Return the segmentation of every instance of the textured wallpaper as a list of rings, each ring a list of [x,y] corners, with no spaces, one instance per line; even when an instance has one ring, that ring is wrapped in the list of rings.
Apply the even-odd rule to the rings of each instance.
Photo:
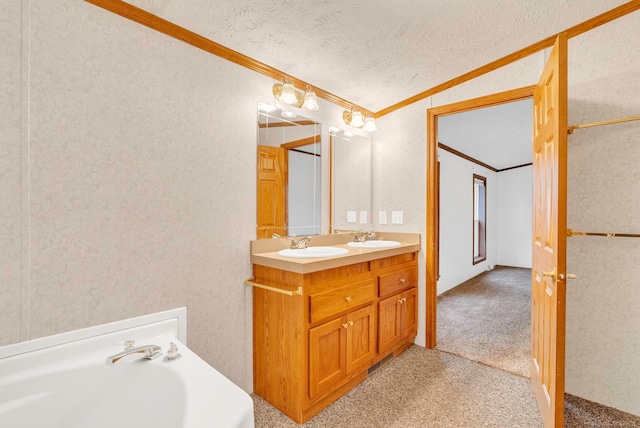
[[[566,382],[567,392],[639,415],[640,370],[640,330],[637,310],[630,312],[629,302],[636,302],[638,294],[638,242],[621,240],[605,241],[601,247],[596,244],[598,238],[572,238],[568,245],[568,270],[579,275],[579,279],[568,283],[567,312],[567,359]],[[386,225],[384,229],[420,232],[424,243],[425,226],[426,112],[429,108],[529,85],[536,84],[547,54],[546,50],[383,117],[379,120],[374,152],[374,209],[404,209],[405,226]],[[628,233],[640,233],[638,210],[640,203],[638,187],[640,164],[638,139],[639,123],[576,132],[569,140],[569,187],[568,206],[569,226],[576,228],[614,229]],[[573,124],[636,115],[640,112],[640,88],[637,77],[640,73],[640,46],[637,42],[640,12],[634,13],[571,40],[569,44],[569,123]],[[418,344],[423,343],[425,316],[424,297],[420,298]],[[424,256],[420,253],[420,295],[424,296]]]
[[[249,241],[255,238],[257,101],[273,102],[271,91],[272,80],[82,1],[72,0],[11,0],[0,12],[1,55],[0,72],[0,163],[0,276],[0,345],[11,343],[182,306],[188,307],[188,346],[246,391],[252,390],[252,290],[243,284],[251,276]],[[325,124],[341,117],[342,109],[320,100],[321,109],[310,117]],[[20,82],[22,60],[31,67],[22,92]],[[323,198],[328,198],[328,164],[323,172]],[[322,213],[325,231],[329,219],[328,209]],[[26,111],[21,141],[21,107]],[[328,127],[322,127],[323,140],[328,141]]]
[[[567,283],[567,357],[566,388],[570,393],[635,414],[640,415],[640,315],[637,303],[640,286],[640,238],[572,237],[568,241],[567,270],[579,277]],[[577,130],[568,139],[569,172],[568,177],[568,226],[578,231],[597,232],[640,233],[640,185],[640,122],[635,122]],[[569,75],[569,124],[577,124],[639,115],[640,110],[640,46],[637,42],[640,25],[640,13],[634,13],[583,35],[570,42]]]
[[[21,286],[21,227],[22,182],[21,141],[21,5],[21,0],[6,0],[0,10],[0,59],[0,132],[0,302],[2,302],[2,315],[0,315],[0,346],[19,341],[21,336],[22,291]]]

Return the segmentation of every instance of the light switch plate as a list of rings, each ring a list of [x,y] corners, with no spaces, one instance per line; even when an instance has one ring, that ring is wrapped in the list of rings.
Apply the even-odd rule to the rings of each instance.
[[[347,222],[350,223],[356,223],[356,211],[347,211]]]
[[[365,224],[368,223],[367,216],[368,218],[368,212],[366,211],[360,211],[360,222],[361,224]]]
[[[403,211],[392,211],[392,224],[403,224]]]
[[[379,211],[379,221],[378,223],[382,225],[387,224],[387,212],[385,211]]]

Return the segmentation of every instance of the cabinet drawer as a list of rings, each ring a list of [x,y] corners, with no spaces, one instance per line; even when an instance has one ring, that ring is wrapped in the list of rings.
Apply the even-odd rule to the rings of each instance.
[[[383,275],[379,277],[379,296],[381,297],[393,294],[408,288],[417,286],[418,276],[417,266],[405,269],[401,270],[389,274]]]
[[[368,280],[346,286],[333,289],[325,292],[310,296],[310,322],[312,323],[329,317],[373,300],[375,294],[374,281]]]

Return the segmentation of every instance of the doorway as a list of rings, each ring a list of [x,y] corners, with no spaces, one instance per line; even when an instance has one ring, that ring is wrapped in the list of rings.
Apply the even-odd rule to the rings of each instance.
[[[438,291],[438,278],[440,274],[439,234],[440,228],[440,207],[436,196],[439,195],[439,179],[442,174],[438,162],[438,118],[458,113],[467,112],[487,107],[498,106],[503,104],[532,98],[535,86],[531,86],[435,108],[428,109],[427,181],[427,227],[425,248],[426,256],[426,347],[433,349],[436,345],[437,314],[436,310]],[[468,251],[472,251],[471,244]],[[472,220],[470,216],[469,220],[471,225]],[[481,263],[475,266],[483,266]],[[472,258],[472,253],[468,256]]]
[[[436,349],[453,354],[525,377],[530,375],[531,303],[532,146],[533,100],[530,98],[439,116],[437,124],[439,173],[439,225],[437,313],[438,340]]]

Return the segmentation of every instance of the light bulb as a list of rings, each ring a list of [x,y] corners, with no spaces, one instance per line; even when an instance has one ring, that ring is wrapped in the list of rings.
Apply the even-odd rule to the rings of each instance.
[[[284,83],[282,87],[282,91],[279,99],[282,102],[291,105],[296,103],[297,99],[295,89],[293,85],[289,79],[285,79]]]
[[[319,105],[318,104],[316,95],[314,91],[314,90],[307,86],[307,90],[304,96],[304,102],[302,106],[303,108],[311,111],[315,111],[319,109]]]
[[[369,132],[373,132],[377,130],[377,128],[374,117],[370,115],[368,115],[365,120],[364,125],[364,129]]]
[[[362,113],[359,111],[355,111],[352,113],[352,117],[350,125],[354,127],[359,128],[363,126],[364,124]]]

